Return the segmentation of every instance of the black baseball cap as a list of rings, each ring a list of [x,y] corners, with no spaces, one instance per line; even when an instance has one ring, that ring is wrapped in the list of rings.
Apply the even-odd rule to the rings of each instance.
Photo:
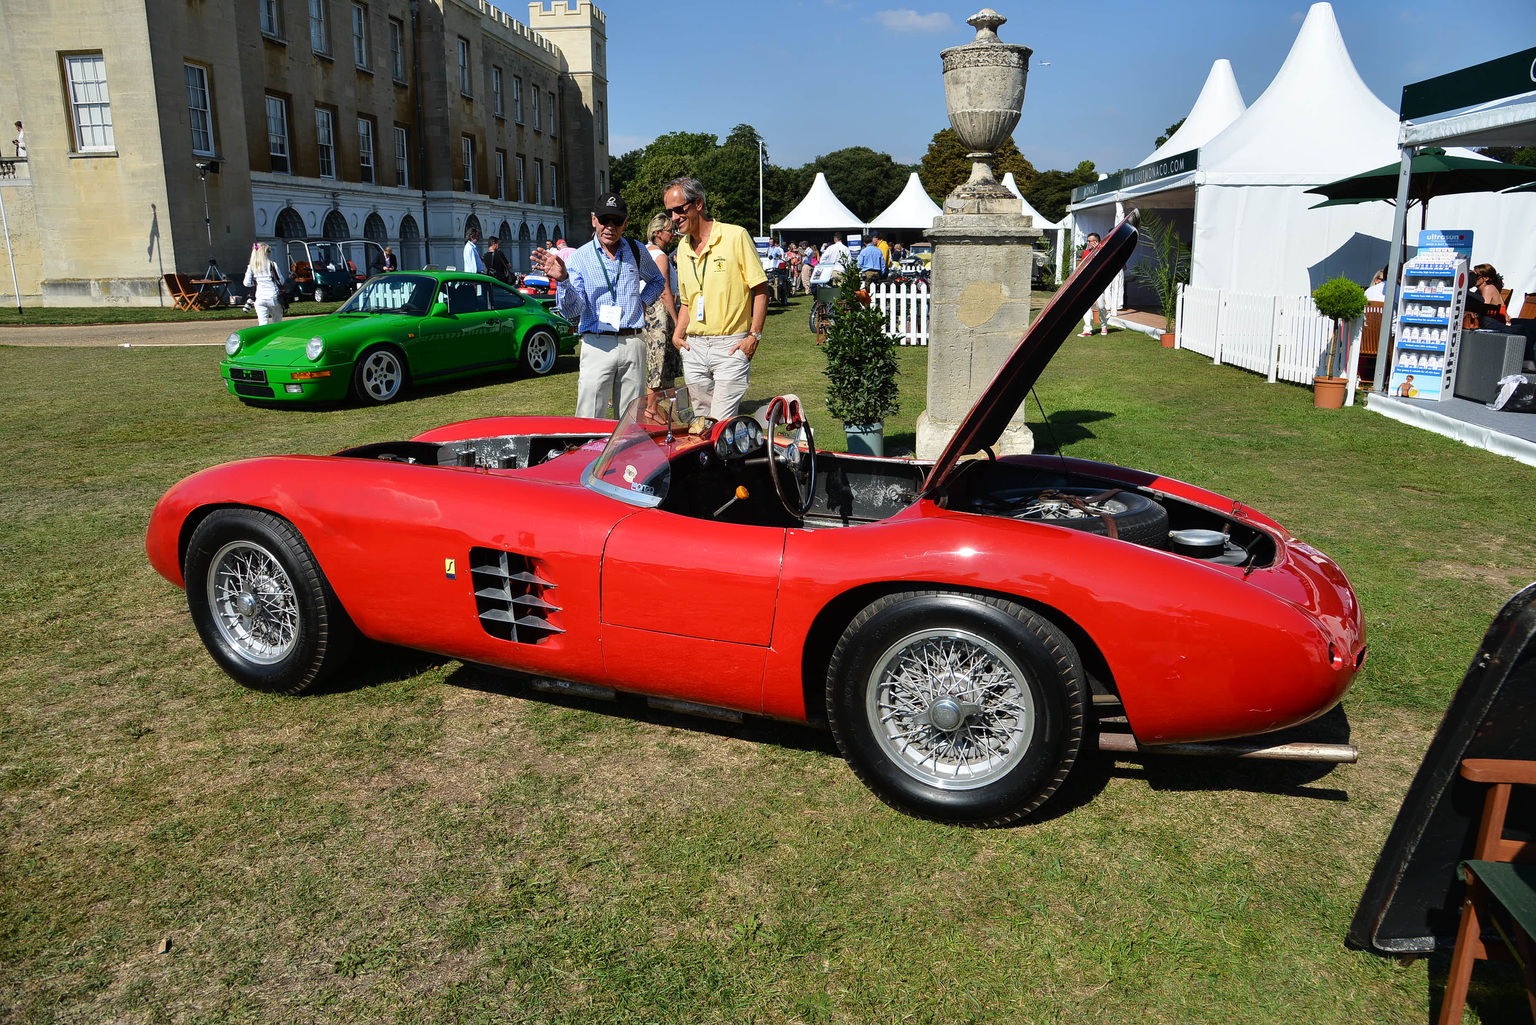
[[[592,211],[595,216],[616,215],[628,219],[628,210],[624,198],[612,192],[601,195],[597,200]]]

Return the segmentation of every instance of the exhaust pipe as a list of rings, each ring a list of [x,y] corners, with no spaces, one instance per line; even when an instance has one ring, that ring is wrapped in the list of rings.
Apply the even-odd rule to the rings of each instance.
[[[1237,740],[1159,745],[1143,745],[1128,733],[1100,733],[1098,740],[1099,750],[1119,754],[1156,754],[1352,764],[1358,761],[1359,751],[1355,745],[1301,742],[1273,745],[1259,740]]]

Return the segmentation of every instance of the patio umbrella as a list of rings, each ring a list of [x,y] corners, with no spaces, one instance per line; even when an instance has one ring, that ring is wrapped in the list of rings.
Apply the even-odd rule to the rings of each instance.
[[[1500,191],[1536,182],[1536,168],[1484,159],[1449,156],[1441,148],[1427,148],[1413,158],[1410,171],[1409,206],[1419,204],[1421,208],[1421,228],[1426,226],[1429,200],[1437,196],[1465,193]],[[1392,163],[1305,191],[1327,197],[1312,209],[1376,201],[1396,201],[1401,164]]]

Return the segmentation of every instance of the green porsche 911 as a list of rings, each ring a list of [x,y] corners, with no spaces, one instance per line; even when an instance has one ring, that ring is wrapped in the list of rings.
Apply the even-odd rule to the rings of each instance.
[[[220,372],[230,393],[248,402],[329,402],[354,396],[364,403],[381,404],[395,400],[410,385],[517,367],[531,376],[550,373],[559,355],[574,352],[578,339],[569,322],[538,301],[492,278],[475,274],[410,270],[372,277],[335,313],[246,328],[228,336]]]

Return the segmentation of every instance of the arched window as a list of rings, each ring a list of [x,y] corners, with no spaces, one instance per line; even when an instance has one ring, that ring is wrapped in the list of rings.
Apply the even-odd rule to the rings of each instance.
[[[471,231],[482,231],[480,223],[476,215],[472,214],[466,218],[464,229],[465,238],[467,239]]]
[[[323,237],[333,240],[341,240],[350,237],[350,230],[345,216],[338,210],[333,209],[326,216],[323,228]]]
[[[387,230],[383,219],[376,211],[370,214],[365,221],[363,233],[364,237],[382,244],[388,242]]]
[[[275,238],[286,239],[305,238],[306,232],[302,216],[290,207],[285,207],[277,216],[275,224]]]
[[[407,214],[402,217],[400,224],[400,238],[401,242],[400,263],[401,269],[409,269],[420,268],[425,262],[422,246],[421,233],[413,215]]]

